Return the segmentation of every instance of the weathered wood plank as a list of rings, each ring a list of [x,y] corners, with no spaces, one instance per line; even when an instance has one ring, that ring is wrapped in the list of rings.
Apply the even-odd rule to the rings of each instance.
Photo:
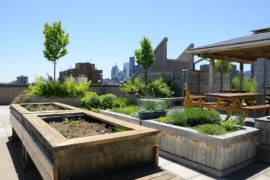
[[[86,147],[82,147],[78,148],[74,147],[70,147],[70,148],[55,152],[54,161],[55,159],[54,164],[57,165],[73,162],[79,161],[83,160],[97,157],[110,155],[115,154],[120,154],[124,153],[128,151],[134,151],[138,149],[146,148],[151,147],[155,147],[158,143],[158,137],[156,136],[149,136],[147,137],[142,138],[138,138],[131,140],[123,141],[119,142],[115,142],[97,145],[92,147],[93,148]]]
[[[52,163],[41,150],[31,137],[29,133],[23,127],[23,137],[22,142],[28,153],[37,167],[43,178],[47,177],[48,176],[51,178],[49,179],[54,179],[57,177],[56,168]]]

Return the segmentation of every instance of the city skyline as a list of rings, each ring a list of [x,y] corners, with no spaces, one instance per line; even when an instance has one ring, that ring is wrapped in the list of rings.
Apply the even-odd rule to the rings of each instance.
[[[256,4],[252,1],[237,1],[213,3],[211,1],[197,2],[198,3],[173,1],[169,3],[165,2],[156,3],[155,1],[145,1],[127,2],[118,0],[114,2],[109,2],[105,5],[101,2],[90,2],[86,1],[76,2],[68,2],[60,0],[56,2],[52,1],[39,2],[33,1],[30,3],[7,1],[0,2],[0,6],[4,7],[0,13],[0,19],[4,27],[0,36],[1,43],[5,45],[1,48],[0,58],[6,67],[1,69],[1,74],[0,82],[10,82],[18,75],[23,74],[29,77],[29,82],[33,82],[35,74],[44,76],[48,73],[53,76],[53,64],[45,59],[43,55],[44,46],[43,48],[44,37],[42,33],[43,26],[46,22],[50,23],[61,20],[63,27],[70,35],[70,43],[67,47],[69,53],[64,57],[59,60],[56,69],[58,75],[60,70],[68,69],[69,67],[78,62],[90,62],[96,64],[97,68],[103,70],[104,74],[104,78],[110,77],[110,70],[114,63],[123,64],[129,57],[134,55],[134,50],[140,47],[139,41],[146,35],[152,43],[153,48],[157,46],[160,40],[164,37],[168,37],[168,58],[177,57],[179,52],[184,50],[187,44],[194,43],[196,47],[225,39],[228,39],[248,34],[250,30],[267,27],[266,18],[269,14],[267,7],[268,1],[264,1]],[[201,13],[201,9],[210,8],[214,11]],[[226,11],[219,11],[220,7],[231,10],[230,14]],[[177,10],[179,6],[186,7],[179,12]],[[133,10],[137,10],[141,13],[128,13]],[[3,76],[8,73],[13,73],[13,76]],[[50,9],[49,13],[43,9]],[[229,6],[232,2],[235,6]],[[241,14],[237,10],[242,9]],[[247,65],[243,69],[248,70]],[[243,10],[243,3],[246,5]],[[195,66],[198,69],[199,64]],[[203,21],[208,18],[207,22]]]

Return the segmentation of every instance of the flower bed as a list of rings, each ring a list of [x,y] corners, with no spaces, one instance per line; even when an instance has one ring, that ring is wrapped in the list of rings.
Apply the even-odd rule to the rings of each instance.
[[[55,113],[20,114],[23,116],[22,122],[13,115],[16,107],[11,109],[11,116],[10,120],[12,125],[37,168],[44,179],[88,179],[97,176],[103,175],[113,171],[118,171],[126,168],[147,165],[158,166],[158,135],[159,131],[148,128],[144,128],[96,113],[83,111],[70,111]],[[57,122],[76,128],[78,132],[85,130],[85,126],[81,126],[77,121],[83,119],[93,126],[97,125],[100,127],[93,129],[100,130],[99,136],[92,132],[91,136],[87,133],[78,137],[67,138],[65,132],[61,132],[60,128],[56,127]],[[106,131],[103,134],[102,130]],[[98,124],[91,124],[93,122]]]

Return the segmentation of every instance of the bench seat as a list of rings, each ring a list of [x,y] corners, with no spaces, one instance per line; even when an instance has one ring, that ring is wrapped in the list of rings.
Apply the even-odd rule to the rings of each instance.
[[[250,106],[242,107],[242,109],[252,111],[254,113],[255,117],[262,117],[265,112],[265,111],[270,109],[270,105],[253,105],[255,106]]]

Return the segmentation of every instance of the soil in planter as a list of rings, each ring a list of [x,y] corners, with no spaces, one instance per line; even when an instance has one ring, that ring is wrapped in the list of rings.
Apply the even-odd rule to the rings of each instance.
[[[29,111],[31,112],[40,111],[48,111],[63,110],[67,110],[67,109],[62,107],[51,104],[31,104],[23,106]]]
[[[98,135],[107,134],[118,132],[127,131],[127,129],[122,127],[118,127],[103,123],[89,118],[79,117],[74,118],[70,117],[71,118],[62,118],[62,121],[57,120],[55,121],[51,121],[51,120],[47,123],[50,125],[68,139],[90,136]]]

